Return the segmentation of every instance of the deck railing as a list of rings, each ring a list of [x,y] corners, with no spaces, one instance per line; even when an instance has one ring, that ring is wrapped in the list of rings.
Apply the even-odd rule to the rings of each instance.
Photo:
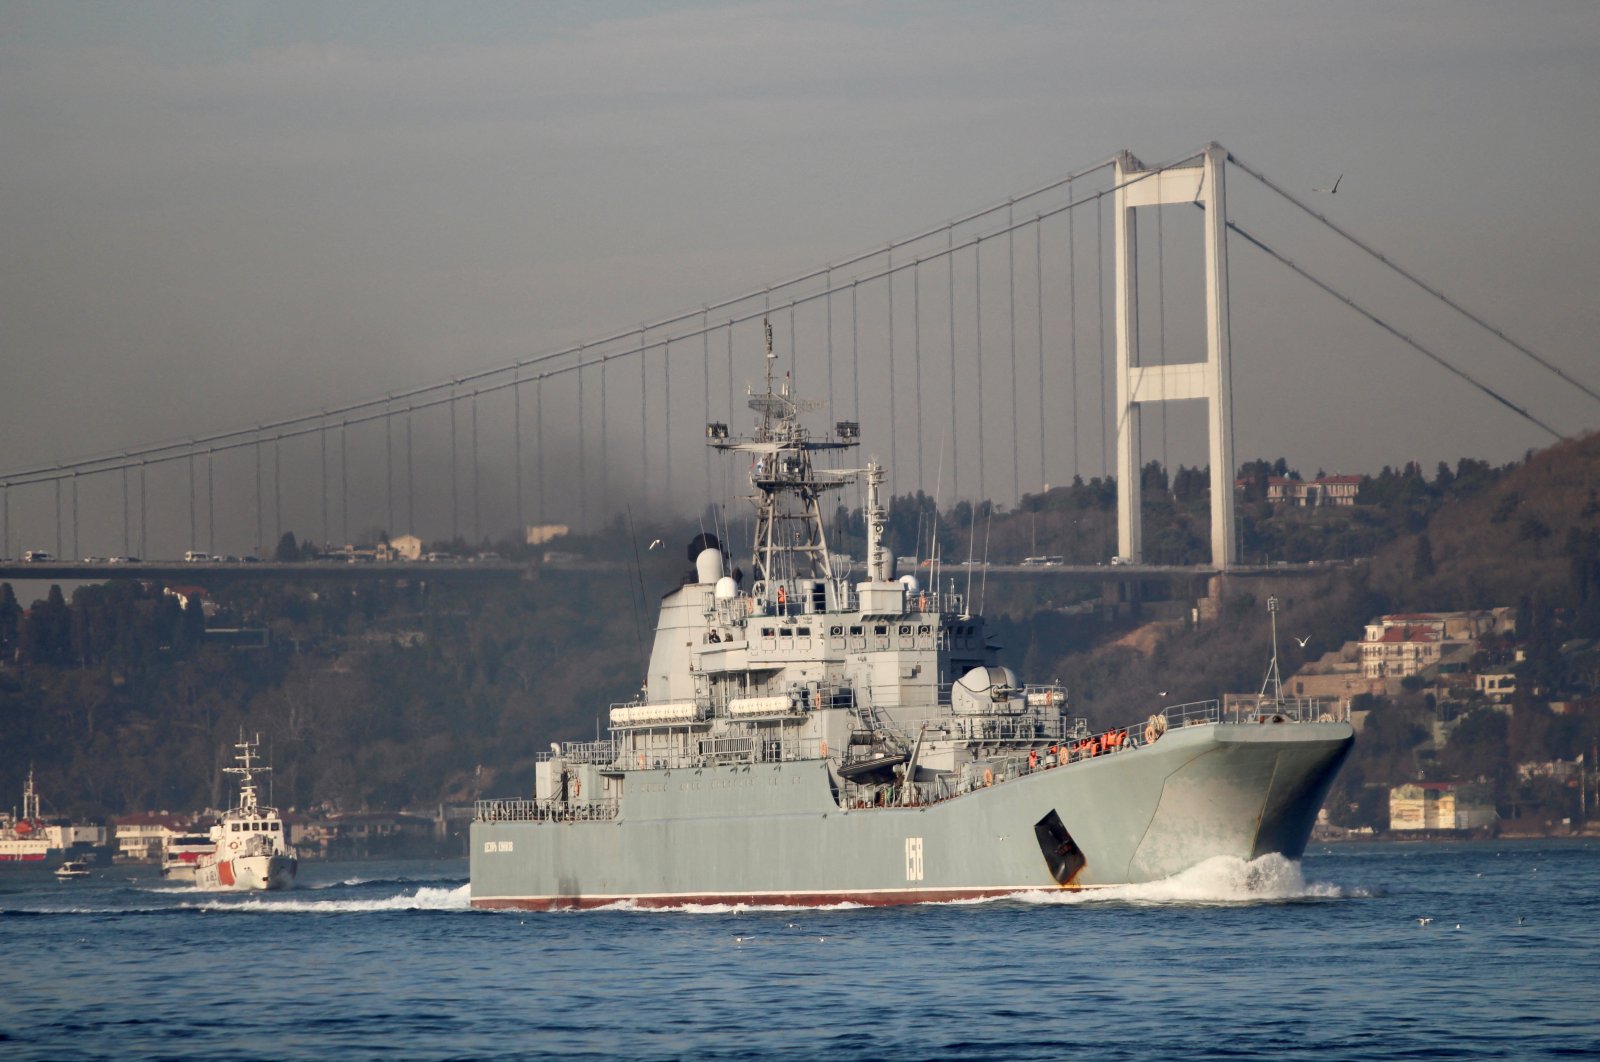
[[[618,801],[611,799],[578,804],[553,799],[537,800],[502,799],[487,799],[475,801],[474,822],[600,821],[615,819],[619,810]]]

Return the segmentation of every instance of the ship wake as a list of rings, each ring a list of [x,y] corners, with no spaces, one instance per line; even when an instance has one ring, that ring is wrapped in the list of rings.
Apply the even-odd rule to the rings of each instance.
[[[1147,906],[1244,905],[1350,898],[1363,895],[1362,890],[1349,890],[1335,884],[1305,881],[1301,864],[1278,854],[1269,854],[1250,861],[1224,856],[1214,857],[1172,877],[1153,882],[1064,890],[1018,892],[1005,899],[1039,905],[1124,904]]]
[[[404,911],[469,911],[470,886],[466,884],[451,886],[424,886],[397,894],[356,899],[329,899],[315,898],[302,894],[286,894],[281,897],[222,900],[182,905],[186,908],[214,912],[275,913],[366,913]]]

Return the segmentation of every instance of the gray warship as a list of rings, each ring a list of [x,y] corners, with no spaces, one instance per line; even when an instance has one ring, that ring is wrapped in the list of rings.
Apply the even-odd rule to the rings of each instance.
[[[537,763],[533,798],[479,800],[470,830],[470,895],[476,908],[561,909],[606,906],[898,904],[1001,896],[1036,890],[1077,889],[1163,879],[1215,857],[1301,856],[1326,793],[1354,742],[1353,728],[1308,702],[1263,696],[1252,711],[1225,714],[1216,700],[1166,707],[1131,725],[1096,731],[1070,713],[1065,688],[1024,682],[999,662],[981,617],[934,559],[924,574],[897,575],[884,538],[883,469],[822,469],[814,457],[858,445],[859,425],[845,421],[816,437],[801,422],[817,406],[793,395],[786,376],[776,386],[769,331],[765,392],[749,396],[758,424],[750,437],[733,437],[724,423],[707,425],[708,444],[749,464],[754,533],[749,589],[733,575],[717,537],[703,534],[691,544],[695,576],[663,597],[644,684],[635,701],[610,706],[607,739],[555,744]],[[867,543],[864,578],[854,582],[829,553],[822,499],[858,477],[864,484]]]

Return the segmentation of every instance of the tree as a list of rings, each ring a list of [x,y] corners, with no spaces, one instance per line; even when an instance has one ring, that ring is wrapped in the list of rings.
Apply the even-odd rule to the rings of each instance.
[[[70,662],[72,645],[72,618],[59,585],[52,585],[45,601],[35,601],[27,616],[22,635],[22,654],[30,663],[61,666]]]
[[[300,550],[293,531],[285,531],[280,538],[275,553],[275,559],[279,562],[295,562],[301,559]]]
[[[1414,578],[1420,582],[1432,577],[1435,573],[1435,565],[1430,537],[1425,533],[1417,537],[1413,570]]]
[[[17,649],[22,612],[10,583],[0,583],[0,660],[12,657]]]

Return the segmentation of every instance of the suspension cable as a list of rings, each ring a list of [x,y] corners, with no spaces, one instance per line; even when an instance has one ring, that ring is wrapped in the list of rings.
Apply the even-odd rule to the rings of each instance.
[[[1439,365],[1531,423],[1551,434],[1558,440],[1564,440],[1565,436],[1480,381],[1361,306],[1351,298],[1336,290],[1254,236],[1246,232],[1230,220],[1226,227],[1327,294],[1338,300]]]
[[[1477,325],[1503,341],[1517,351],[1596,401],[1600,401],[1600,394],[1501,330],[1367,244],[1229,152],[1229,161],[1262,184],[1370,256]]]
[[[347,425],[366,423],[394,412],[394,403],[450,391],[449,397],[410,403],[406,409],[425,409],[460,398],[462,386],[560,359],[578,357],[574,364],[536,374],[536,380],[600,364],[603,380],[605,363],[613,357],[642,354],[668,342],[694,338],[706,330],[704,326],[650,342],[645,333],[703,314],[701,308],[574,345],[437,382],[250,426],[86,457],[72,462],[38,466],[0,473],[0,481],[13,485],[52,481],[74,474],[95,474],[146,463],[162,464],[203,447],[220,451],[305,435],[316,429],[304,427],[338,417]],[[1112,165],[1109,159],[995,205],[971,213],[775,285],[709,304],[709,308],[721,308],[747,301],[774,289],[796,285],[846,266],[884,255],[886,251],[937,235],[1062,186]],[[930,251],[927,260],[950,255],[1027,225],[1100,201],[1116,192],[1189,162],[1199,154],[1193,153],[1142,171],[1123,181],[1047,209],[1025,220],[958,241],[949,239],[945,248]],[[603,346],[638,336],[640,346],[581,361],[586,348]],[[850,278],[852,288],[916,266],[914,260]],[[730,319],[729,324],[755,319],[768,313],[765,306]],[[838,289],[831,288],[794,298],[795,303],[810,303]],[[479,387],[478,394],[500,391],[514,383],[497,383]]]

